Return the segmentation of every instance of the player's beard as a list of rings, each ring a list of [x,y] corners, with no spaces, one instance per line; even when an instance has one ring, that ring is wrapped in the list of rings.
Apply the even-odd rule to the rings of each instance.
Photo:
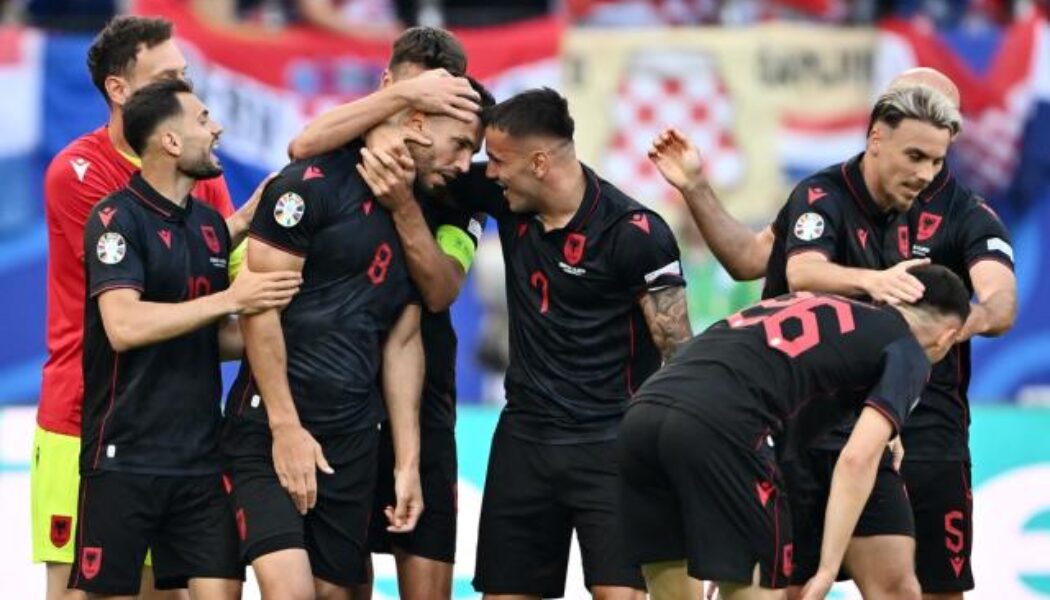
[[[444,185],[439,188],[433,185],[429,180],[432,173],[434,173],[433,166],[436,160],[433,152],[430,148],[418,145],[410,142],[407,146],[409,154],[415,165],[416,172],[414,185],[417,189],[421,189],[425,194],[429,196],[444,188]]]
[[[221,165],[213,159],[210,151],[200,159],[187,165],[179,165],[179,171],[185,175],[196,180],[205,180],[215,178],[223,174],[223,169]]]

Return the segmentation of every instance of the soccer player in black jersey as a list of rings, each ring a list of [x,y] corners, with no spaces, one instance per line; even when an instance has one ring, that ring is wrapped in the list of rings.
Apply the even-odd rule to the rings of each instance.
[[[84,239],[89,296],[85,323],[83,444],[81,454],[80,514],[76,535],[76,558],[69,586],[99,597],[137,595],[142,565],[148,547],[152,550],[157,588],[188,587],[193,598],[239,598],[243,567],[237,555],[234,518],[222,488],[218,448],[221,392],[220,358],[238,358],[241,353],[240,333],[228,314],[283,307],[296,291],[301,280],[297,272],[245,273],[230,287],[226,270],[231,240],[224,220],[216,211],[189,195],[196,181],[220,176],[222,169],[212,151],[222,130],[184,81],[169,80],[142,87],[124,105],[123,134],[142,161],[142,169],[125,188],[98,202],[88,219]]]
[[[629,561],[617,535],[615,439],[624,410],[634,391],[690,336],[677,243],[664,220],[605,181],[575,158],[574,125],[564,98],[550,88],[522,92],[486,111],[487,179],[480,179],[479,167],[452,187],[454,196],[483,209],[496,219],[503,251],[510,319],[511,362],[506,377],[507,404],[495,433],[485,485],[474,586],[488,598],[559,597],[563,593],[571,535],[575,529],[581,546],[586,584],[596,598],[642,597],[644,585],[639,569]]]
[[[292,163],[267,189],[252,227],[248,259],[250,268],[303,268],[304,290],[282,315],[261,315],[246,322],[245,330],[251,370],[243,369],[230,395],[225,449],[230,457],[245,554],[257,571],[265,593],[303,595],[350,594],[350,588],[366,582],[366,534],[373,501],[379,434],[375,428],[383,418],[377,380],[381,357],[383,390],[391,429],[396,506],[387,509],[391,533],[412,532],[422,506],[419,488],[419,407],[423,370],[418,304],[393,215],[377,201],[357,169],[365,148],[360,140],[315,158]],[[399,116],[397,125],[430,140],[430,146],[411,144],[409,150],[417,184],[429,195],[466,169],[480,142],[480,121],[476,115],[472,123],[411,110]],[[268,462],[272,435],[273,463]],[[324,472],[316,481],[315,468]]]
[[[391,212],[412,280],[419,289],[424,305],[421,322],[426,368],[420,411],[420,477],[426,509],[413,531],[404,534],[387,532],[383,510],[392,503],[394,494],[392,441],[387,426],[381,432],[375,507],[368,539],[373,552],[393,553],[397,562],[399,594],[414,600],[451,598],[457,527],[456,389],[455,384],[456,336],[448,310],[464,283],[486,220],[485,214],[462,209],[440,194],[428,194],[405,179],[414,168],[407,143],[430,147],[433,141],[412,130],[393,125],[368,130],[406,109],[441,111],[465,121],[477,120],[477,103],[492,105],[492,97],[460,75],[466,71],[466,57],[460,42],[448,31],[427,27],[411,27],[394,42],[390,63],[379,91],[363,99],[336,107],[308,124],[289,146],[295,158],[308,158],[366,133],[370,151],[363,153],[362,174],[380,202]]]
[[[838,282],[874,282],[867,285],[869,295],[881,294],[890,301],[915,295],[917,287],[896,263],[909,258],[925,258],[951,268],[977,296],[970,317],[960,335],[959,344],[935,369],[930,385],[924,390],[923,400],[902,436],[907,451],[902,471],[914,517],[916,536],[916,572],[926,597],[961,598],[961,592],[974,587],[969,558],[972,547],[972,499],[969,488],[968,422],[969,338],[975,335],[998,335],[1009,329],[1016,314],[1016,281],[1012,272],[1012,249],[1006,229],[984,201],[959,184],[949,171],[941,169],[903,215],[891,211],[883,216],[883,240],[875,255],[866,248],[874,238],[873,229],[848,226],[842,219],[854,204],[854,191],[870,199],[866,184],[857,182],[855,159],[850,170],[832,169],[800,184],[774,226],[777,240],[770,266],[767,294],[786,291],[787,243],[802,245],[791,227],[801,219],[826,221],[822,234],[810,242],[819,246],[836,262],[855,269]],[[743,278],[758,277],[766,271],[755,263],[769,255],[773,228],[755,235],[727,215],[703,180],[698,153],[677,134],[669,133],[658,140],[653,152],[669,180],[683,191],[698,223],[728,269]],[[903,73],[889,86],[892,91],[920,84],[940,91],[956,106],[959,94],[950,80],[932,69],[917,69]],[[796,547],[796,562],[814,568],[815,554],[807,557]],[[811,283],[792,281],[791,288],[807,284],[812,289],[827,289]],[[885,147],[882,153],[901,152],[907,147]],[[887,574],[884,563],[871,565],[876,572]],[[843,177],[852,172],[852,190]],[[865,155],[868,162],[887,160]],[[810,513],[817,514],[821,505],[819,501]],[[826,481],[829,471],[824,467],[822,477]]]
[[[858,418],[834,468],[822,536],[819,568],[801,593],[804,600],[821,600],[834,582],[861,511],[871,493],[886,443],[897,434],[918,399],[934,362],[946,355],[969,313],[968,294],[959,278],[942,266],[920,266],[911,272],[925,287],[918,302],[879,307],[832,295],[803,292],[765,300],[720,322],[681,348],[674,358],[641,387],[624,420],[620,438],[620,461],[623,478],[621,512],[628,543],[636,559],[643,563],[652,596],[658,600],[699,597],[701,579],[718,581],[721,595],[728,600],[783,598],[793,567],[791,519],[776,459],[790,458],[838,424]]]

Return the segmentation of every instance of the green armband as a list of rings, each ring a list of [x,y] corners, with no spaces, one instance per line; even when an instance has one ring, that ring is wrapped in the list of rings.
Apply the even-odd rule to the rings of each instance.
[[[466,273],[470,269],[476,250],[473,240],[467,233],[458,227],[450,225],[440,225],[436,232],[436,242],[444,253],[458,261]]]
[[[231,283],[235,280],[245,260],[246,254],[247,240],[243,241],[230,253],[227,266],[229,279]]]

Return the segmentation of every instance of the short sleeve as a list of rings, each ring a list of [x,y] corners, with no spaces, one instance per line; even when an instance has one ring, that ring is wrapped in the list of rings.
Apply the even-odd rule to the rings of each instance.
[[[808,251],[820,252],[830,259],[837,255],[836,249],[843,223],[841,203],[848,200],[835,188],[810,181],[799,184],[793,191],[788,200],[784,237],[786,256]]]
[[[929,378],[931,366],[925,354],[915,338],[909,335],[888,344],[883,350],[881,356],[882,371],[879,380],[869,393],[865,404],[876,409],[891,422],[896,432],[899,433],[905,419],[917,403]]]
[[[91,167],[90,163],[79,157],[70,160],[70,154],[62,153],[53,160],[46,173],[44,185],[45,201],[48,221],[60,229],[78,260],[83,260],[85,224],[94,205],[114,190],[124,186],[107,181],[101,169]]]
[[[127,207],[123,207],[111,196],[98,203],[88,216],[84,232],[84,249],[87,268],[87,287],[91,298],[110,290],[124,288],[144,290],[145,276],[144,264],[145,256],[137,221]]]
[[[957,243],[963,254],[965,264],[971,267],[974,263],[984,260],[995,260],[1004,264],[1013,270],[1014,266],[1014,257],[1012,243],[1006,227],[984,200],[978,197],[974,197],[971,204],[960,220],[957,231]]]
[[[662,218],[652,211],[642,210],[628,215],[614,225],[616,238],[613,259],[614,265],[629,287],[637,293],[657,291],[664,288],[685,286],[685,281],[682,270],[678,245],[670,228]]]
[[[485,176],[487,163],[473,163],[469,171],[456,179],[450,184],[448,190],[456,204],[469,211],[482,212],[492,216],[498,220],[510,217],[513,215],[503,194],[503,189],[494,181]]]
[[[328,212],[325,194],[319,184],[300,181],[286,170],[267,185],[254,214],[249,230],[249,236],[285,252],[301,257],[308,253],[313,237],[325,224]]]

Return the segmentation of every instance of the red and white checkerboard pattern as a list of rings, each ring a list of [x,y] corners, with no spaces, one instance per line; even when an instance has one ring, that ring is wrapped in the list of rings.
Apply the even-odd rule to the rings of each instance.
[[[742,180],[744,169],[743,156],[733,136],[734,111],[731,96],[712,58],[695,50],[678,51],[640,52],[629,58],[609,107],[612,123],[607,144],[599,157],[600,172],[629,194],[644,202],[658,201],[672,197],[674,192],[647,158],[647,152],[653,139],[666,127],[676,127],[697,145],[705,159],[713,182],[723,190]]]

